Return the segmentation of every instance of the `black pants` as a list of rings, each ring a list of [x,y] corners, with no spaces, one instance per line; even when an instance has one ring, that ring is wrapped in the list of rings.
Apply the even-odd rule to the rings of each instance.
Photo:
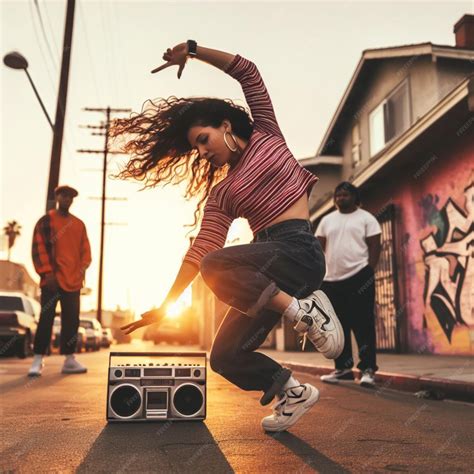
[[[312,233],[310,221],[302,219],[290,219],[261,230],[250,244],[227,247],[211,252],[205,256],[201,263],[201,275],[205,282],[220,300],[231,306],[228,311],[216,335],[210,355],[210,364],[212,369],[243,390],[261,390],[265,393],[276,384],[284,384],[292,373],[262,353],[255,352],[282,316],[279,312],[264,308],[268,301],[281,290],[298,298],[305,297],[320,287],[325,273],[325,261],[319,241]]]
[[[73,354],[76,348],[79,323],[80,301],[80,291],[68,292],[60,288],[56,291],[52,291],[42,288],[41,295],[41,313],[34,343],[34,354],[46,354],[50,345],[52,329],[54,320],[57,303],[60,302],[61,306],[61,317],[60,350],[61,354]]]
[[[352,353],[351,330],[353,331],[358,345],[360,362],[357,366],[360,370],[373,369],[375,372],[378,368],[376,364],[376,346],[374,309],[375,299],[375,282],[374,273],[371,266],[367,266],[348,279],[333,282],[329,281],[324,281],[321,288],[328,296],[344,329],[345,342],[343,352],[335,361],[335,369],[351,369],[354,364]]]

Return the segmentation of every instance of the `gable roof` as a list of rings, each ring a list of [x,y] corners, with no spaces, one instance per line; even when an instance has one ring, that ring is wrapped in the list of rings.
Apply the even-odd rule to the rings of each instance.
[[[330,140],[331,136],[340,117],[356,84],[362,75],[367,66],[370,61],[394,58],[410,57],[414,60],[419,56],[430,55],[434,58],[443,58],[474,61],[474,50],[470,49],[462,49],[454,46],[436,45],[430,42],[406,45],[394,47],[377,48],[364,50],[357,66],[333,116],[326,132],[316,153],[316,156],[321,156],[324,150],[328,150],[329,146],[335,140]]]

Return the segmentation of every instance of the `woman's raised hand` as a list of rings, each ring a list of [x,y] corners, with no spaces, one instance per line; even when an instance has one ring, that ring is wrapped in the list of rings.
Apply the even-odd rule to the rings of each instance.
[[[144,326],[161,322],[165,314],[163,310],[160,308],[146,312],[141,315],[143,319],[128,324],[121,327],[120,329],[126,333],[124,334],[129,334],[134,331]]]
[[[162,59],[168,62],[152,70],[151,73],[155,73],[160,71],[168,67],[175,65],[179,66],[177,77],[180,79],[186,63],[188,56],[188,47],[187,43],[181,43],[176,46],[172,49],[168,48],[163,55]]]

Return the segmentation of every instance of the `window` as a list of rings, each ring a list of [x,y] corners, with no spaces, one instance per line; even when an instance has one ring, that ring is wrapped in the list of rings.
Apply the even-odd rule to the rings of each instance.
[[[382,150],[386,144],[407,130],[410,124],[410,111],[408,81],[404,81],[400,86],[395,89],[384,101],[371,112],[369,116],[370,138],[370,152],[372,156]]]
[[[24,311],[22,300],[20,297],[10,296],[0,296],[0,310],[3,311]]]
[[[355,167],[359,165],[361,160],[361,144],[360,131],[359,124],[355,124],[352,130],[352,163],[353,167]]]
[[[80,326],[84,328],[85,329],[94,329],[92,321],[86,320],[82,320],[81,318],[80,322]]]

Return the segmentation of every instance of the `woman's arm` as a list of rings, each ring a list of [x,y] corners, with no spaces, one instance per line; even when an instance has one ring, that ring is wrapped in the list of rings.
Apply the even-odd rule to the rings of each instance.
[[[238,81],[241,85],[254,122],[254,127],[265,133],[284,138],[276,118],[271,100],[263,80],[255,64],[239,55],[235,55],[201,46],[197,46],[196,51],[196,58],[214,66],[225,72]],[[168,48],[163,55],[163,60],[167,61],[165,64],[153,70],[152,74],[174,65],[179,65],[178,78],[180,78],[184,69],[189,53],[187,43],[181,43],[172,49]]]
[[[197,266],[186,261],[183,261],[174,282],[165,299],[161,304],[160,308],[146,312],[142,315],[142,319],[121,327],[125,334],[128,334],[143,326],[160,322],[164,317],[167,306],[175,302],[186,288],[190,285],[199,272],[199,270]]]
[[[168,48],[167,50],[163,55],[163,60],[167,61],[167,63],[159,67],[152,70],[151,72],[154,73],[158,72],[168,67],[175,65],[179,65],[178,78],[180,78],[188,57],[189,52],[187,43],[181,43],[172,48]],[[217,50],[206,48],[201,46],[197,46],[195,58],[201,60],[218,68],[224,70],[232,62],[235,57],[235,55]]]
[[[235,55],[217,50],[212,49],[200,46],[197,46],[195,59],[198,59],[216,67],[224,71],[227,67],[235,59]],[[187,43],[186,46],[187,49]]]

